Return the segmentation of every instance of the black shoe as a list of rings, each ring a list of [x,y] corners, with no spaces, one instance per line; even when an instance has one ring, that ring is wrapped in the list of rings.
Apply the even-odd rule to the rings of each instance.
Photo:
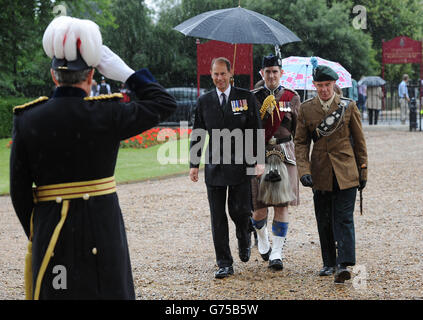
[[[238,241],[238,243],[239,257],[242,262],[248,262],[250,258],[251,252],[251,236],[249,236],[247,246],[244,246],[240,244],[240,241]]]
[[[319,272],[319,276],[329,276],[333,274],[334,274],[335,270],[335,267],[324,266]]]
[[[221,279],[229,276],[234,274],[234,271],[232,266],[228,266],[230,267],[222,267],[217,270],[215,274],[215,278]]]
[[[334,282],[337,283],[344,283],[346,279],[347,280],[351,279],[351,273],[347,270],[346,266],[341,264],[336,267],[336,270],[334,278]]]
[[[283,269],[283,265],[282,260],[278,259],[273,259],[275,260],[271,260],[269,261],[269,265],[268,267],[274,270],[281,270]]]
[[[262,258],[264,261],[268,261],[269,259],[269,258],[272,248],[270,247],[268,252],[264,254],[260,254]]]
[[[248,262],[250,258],[251,252],[251,251],[250,247],[246,248],[240,248],[239,251],[239,257],[242,262]]]

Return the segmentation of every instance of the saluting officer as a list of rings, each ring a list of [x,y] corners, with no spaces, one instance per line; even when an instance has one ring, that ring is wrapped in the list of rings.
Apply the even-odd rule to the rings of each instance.
[[[26,296],[31,299],[135,299],[134,287],[124,224],[116,192],[114,172],[120,141],[126,139],[152,127],[170,115],[176,108],[176,101],[156,81],[147,68],[135,72],[107,47],[103,45],[98,25],[91,21],[62,16],[53,20],[44,33],[43,46],[46,53],[52,60],[51,74],[56,88],[51,98],[43,97],[14,109],[13,142],[10,161],[10,192],[14,208],[29,240],[25,274]],[[105,77],[126,83],[130,89],[136,93],[137,99],[127,104],[118,102],[122,97],[120,93],[96,97],[89,97],[95,66]],[[59,274],[66,277],[60,286],[54,279]]]
[[[259,253],[265,261],[269,260],[269,267],[275,270],[283,270],[284,247],[288,230],[289,220],[288,205],[299,205],[299,187],[295,157],[293,138],[295,134],[297,115],[300,104],[300,100],[297,92],[281,86],[280,81],[283,72],[280,59],[273,55],[263,57],[261,73],[264,80],[263,85],[253,91],[257,100],[263,127],[265,129],[266,167],[264,175],[260,178],[254,177],[251,182],[252,186],[253,211],[252,223],[257,233]],[[272,248],[269,241],[267,226],[268,208],[274,207],[274,215],[272,225]]]
[[[334,279],[336,283],[342,283],[352,277],[346,266],[355,266],[355,235],[353,215],[357,189],[361,190],[365,187],[367,178],[367,154],[366,145],[361,123],[360,113],[354,101],[340,96],[334,93],[334,86],[338,76],[332,69],[326,66],[317,65],[317,60],[312,58],[313,70],[313,83],[317,90],[317,96],[302,103],[299,111],[296,135],[294,140],[297,165],[301,183],[305,186],[313,188],[315,213],[316,217],[323,261],[323,269],[319,271],[320,276],[327,276],[335,273]],[[313,144],[311,160],[309,156],[312,140]]]

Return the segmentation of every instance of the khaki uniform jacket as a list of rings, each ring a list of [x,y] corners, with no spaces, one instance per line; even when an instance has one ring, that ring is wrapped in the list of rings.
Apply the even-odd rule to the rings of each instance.
[[[367,166],[367,152],[366,145],[361,123],[360,114],[355,102],[348,99],[342,98],[344,100],[349,100],[349,105],[337,130],[329,136],[320,138],[313,146],[310,160],[311,138],[312,133],[328,114],[332,113],[337,109],[341,99],[338,95],[336,95],[327,114],[323,111],[322,106],[317,96],[302,103],[298,115],[296,134],[294,141],[299,178],[307,174],[312,174],[313,183],[316,190],[328,191],[332,191],[333,187],[333,173],[334,171],[341,190],[359,186],[359,169],[363,165]],[[361,172],[363,180],[367,180],[367,170],[363,169]]]

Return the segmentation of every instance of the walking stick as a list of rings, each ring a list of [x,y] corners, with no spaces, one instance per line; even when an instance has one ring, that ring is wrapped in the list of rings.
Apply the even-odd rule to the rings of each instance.
[[[363,201],[362,190],[359,191],[360,195],[360,215],[364,214],[363,213]]]

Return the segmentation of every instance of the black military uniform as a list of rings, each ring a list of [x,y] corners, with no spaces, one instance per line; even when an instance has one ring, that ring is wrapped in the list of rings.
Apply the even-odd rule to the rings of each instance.
[[[208,155],[206,155],[205,178],[211,214],[212,233],[216,255],[217,265],[221,268],[232,266],[233,261],[229,245],[228,223],[225,208],[227,190],[229,215],[236,225],[236,234],[240,251],[249,248],[250,244],[249,223],[249,217],[251,212],[250,183],[251,177],[246,175],[247,166],[254,167],[255,163],[247,163],[244,157],[242,163],[236,164],[235,156],[235,140],[231,139],[231,164],[224,164],[223,142],[213,140],[213,129],[223,130],[227,129],[231,132],[236,129],[241,129],[244,137],[245,129],[256,129],[261,128],[261,123],[256,105],[255,97],[248,90],[232,87],[229,96],[225,105],[221,107],[216,90],[208,92],[200,97],[197,104],[191,144],[191,153],[197,143],[204,143],[204,137],[200,140],[195,140],[196,130],[203,129],[207,131],[209,135]],[[199,163],[193,163],[193,154],[191,154],[190,168],[199,168]],[[213,156],[220,148],[220,154],[217,163],[213,163]],[[256,149],[255,137],[252,141],[245,142],[254,144],[253,149]],[[201,149],[197,156],[201,156]]]
[[[154,79],[149,70],[143,69],[130,76],[126,83],[136,95],[137,99],[128,103],[120,103],[121,93],[97,97],[86,97],[85,91],[76,87],[58,87],[51,98],[44,97],[22,106],[15,107],[13,138],[10,162],[10,193],[15,210],[27,236],[32,240],[32,287],[27,293],[35,299],[134,299],[135,295],[126,235],[113,177],[120,141],[145,131],[167,118],[176,108],[176,101]],[[56,289],[53,280],[57,275],[56,266],[64,266],[67,276],[67,289]],[[33,183],[36,187],[33,195]]]

